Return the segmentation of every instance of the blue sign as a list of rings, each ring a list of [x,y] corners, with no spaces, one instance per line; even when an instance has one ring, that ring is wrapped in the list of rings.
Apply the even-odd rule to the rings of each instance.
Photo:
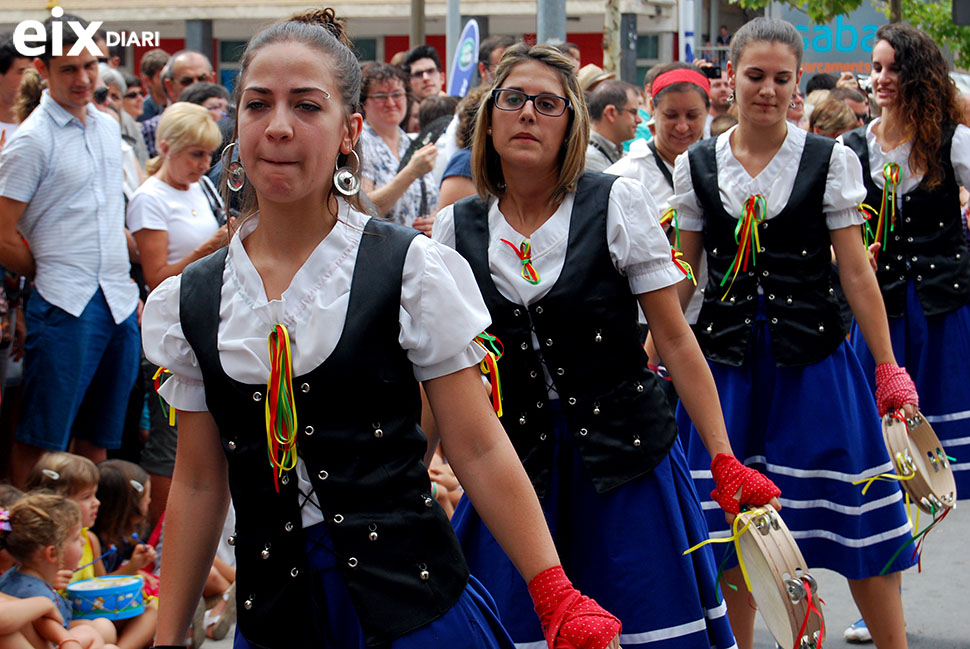
[[[450,69],[451,73],[448,85],[448,94],[457,97],[464,97],[467,93],[476,70],[480,34],[478,24],[475,19],[470,19],[465,25],[461,33]]]
[[[851,72],[857,74],[869,74],[871,67],[871,54],[876,41],[875,36],[878,27],[888,21],[885,16],[869,0],[848,16],[839,16],[825,24],[814,24],[803,11],[779,4],[773,15],[791,22],[802,37],[804,47],[803,68],[803,82],[815,74],[826,73],[838,76],[843,72]]]

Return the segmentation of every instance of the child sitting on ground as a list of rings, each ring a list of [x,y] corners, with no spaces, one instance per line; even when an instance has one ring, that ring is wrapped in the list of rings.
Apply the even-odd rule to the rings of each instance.
[[[81,555],[80,509],[76,503],[60,495],[45,493],[28,493],[14,504],[0,530],[0,543],[19,563],[0,577],[0,592],[17,598],[46,597],[57,607],[57,616],[47,615],[52,619],[60,618],[69,635],[57,641],[59,647],[69,640],[75,641],[84,649],[98,649],[115,646],[105,644],[114,639],[114,630],[109,621],[102,618],[90,621],[73,621],[70,605],[56,590],[67,585],[67,575],[77,566]],[[52,624],[42,624],[38,632],[45,638],[50,639]]]

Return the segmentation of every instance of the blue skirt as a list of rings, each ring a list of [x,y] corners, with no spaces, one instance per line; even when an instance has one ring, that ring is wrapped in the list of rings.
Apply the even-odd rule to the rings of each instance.
[[[576,587],[622,620],[621,644],[626,649],[649,647],[653,649],[724,649],[736,646],[723,605],[716,590],[716,566],[709,545],[684,557],[683,551],[709,536],[679,441],[653,472],[606,493],[597,494],[568,435],[564,418],[560,413],[556,426],[556,463],[550,488],[541,504],[564,567]],[[544,649],[546,645],[525,583],[465,497],[452,520],[472,572],[479,577],[497,601],[502,621],[519,648]]]
[[[909,281],[907,289],[907,307],[905,316],[889,319],[889,325],[893,351],[899,366],[905,366],[916,385],[920,400],[920,409],[940,439],[948,454],[957,460],[951,464],[956,479],[958,499],[970,499],[970,306],[966,305],[947,315],[925,317],[913,283]],[[853,324],[852,343],[874,392],[874,360],[857,325]]]
[[[908,540],[912,530],[897,481],[876,481],[863,496],[862,487],[852,482],[893,470],[884,442],[872,394],[857,358],[846,341],[823,361],[799,367],[776,367],[767,321],[762,311],[754,323],[744,366],[736,367],[710,362],[734,454],[745,464],[764,472],[781,490],[782,515],[810,568],[828,568],[852,580],[878,576],[894,553]],[[714,485],[710,470],[710,457],[682,404],[677,409],[678,426],[686,443],[691,470],[713,537],[730,536],[721,508],[709,497]],[[892,572],[908,568],[914,563],[910,552],[903,551],[890,568]]]
[[[433,647],[459,647],[473,649],[512,649],[514,645],[498,618],[495,602],[479,581],[471,576],[464,592],[455,605],[439,618],[387,644],[381,645],[382,649],[427,649]],[[305,530],[307,537],[307,554],[318,585],[323,591],[320,599],[325,602],[325,610],[314,615],[310,622],[317,625],[322,642],[319,649],[367,649],[358,617],[342,577],[336,567],[336,560],[325,523],[320,523]],[[233,647],[237,649],[254,649],[241,633],[237,624]]]

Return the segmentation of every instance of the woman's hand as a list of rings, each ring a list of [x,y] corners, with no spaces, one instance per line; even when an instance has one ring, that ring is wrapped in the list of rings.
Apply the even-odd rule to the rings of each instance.
[[[875,370],[877,411],[880,417],[895,410],[902,409],[906,417],[912,417],[917,413],[919,400],[915,385],[905,368],[899,366],[894,363],[883,363],[876,366]]]
[[[410,174],[416,179],[432,171],[435,165],[437,154],[437,149],[434,143],[429,143],[416,151],[412,156],[404,170]]]

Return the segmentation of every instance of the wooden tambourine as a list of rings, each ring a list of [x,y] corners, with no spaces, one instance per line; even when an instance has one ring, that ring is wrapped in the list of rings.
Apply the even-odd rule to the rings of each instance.
[[[821,613],[816,581],[809,573],[803,557],[789,530],[780,516],[769,504],[738,515],[737,530],[748,524],[747,530],[738,538],[738,549],[752,595],[764,620],[775,640],[784,649],[819,649],[824,638],[824,620]]]
[[[948,457],[933,429],[922,414],[918,412],[913,418],[905,418],[901,410],[884,415],[882,422],[882,432],[888,451],[903,487],[918,507],[925,512],[938,514],[956,504],[957,497],[955,481]]]

